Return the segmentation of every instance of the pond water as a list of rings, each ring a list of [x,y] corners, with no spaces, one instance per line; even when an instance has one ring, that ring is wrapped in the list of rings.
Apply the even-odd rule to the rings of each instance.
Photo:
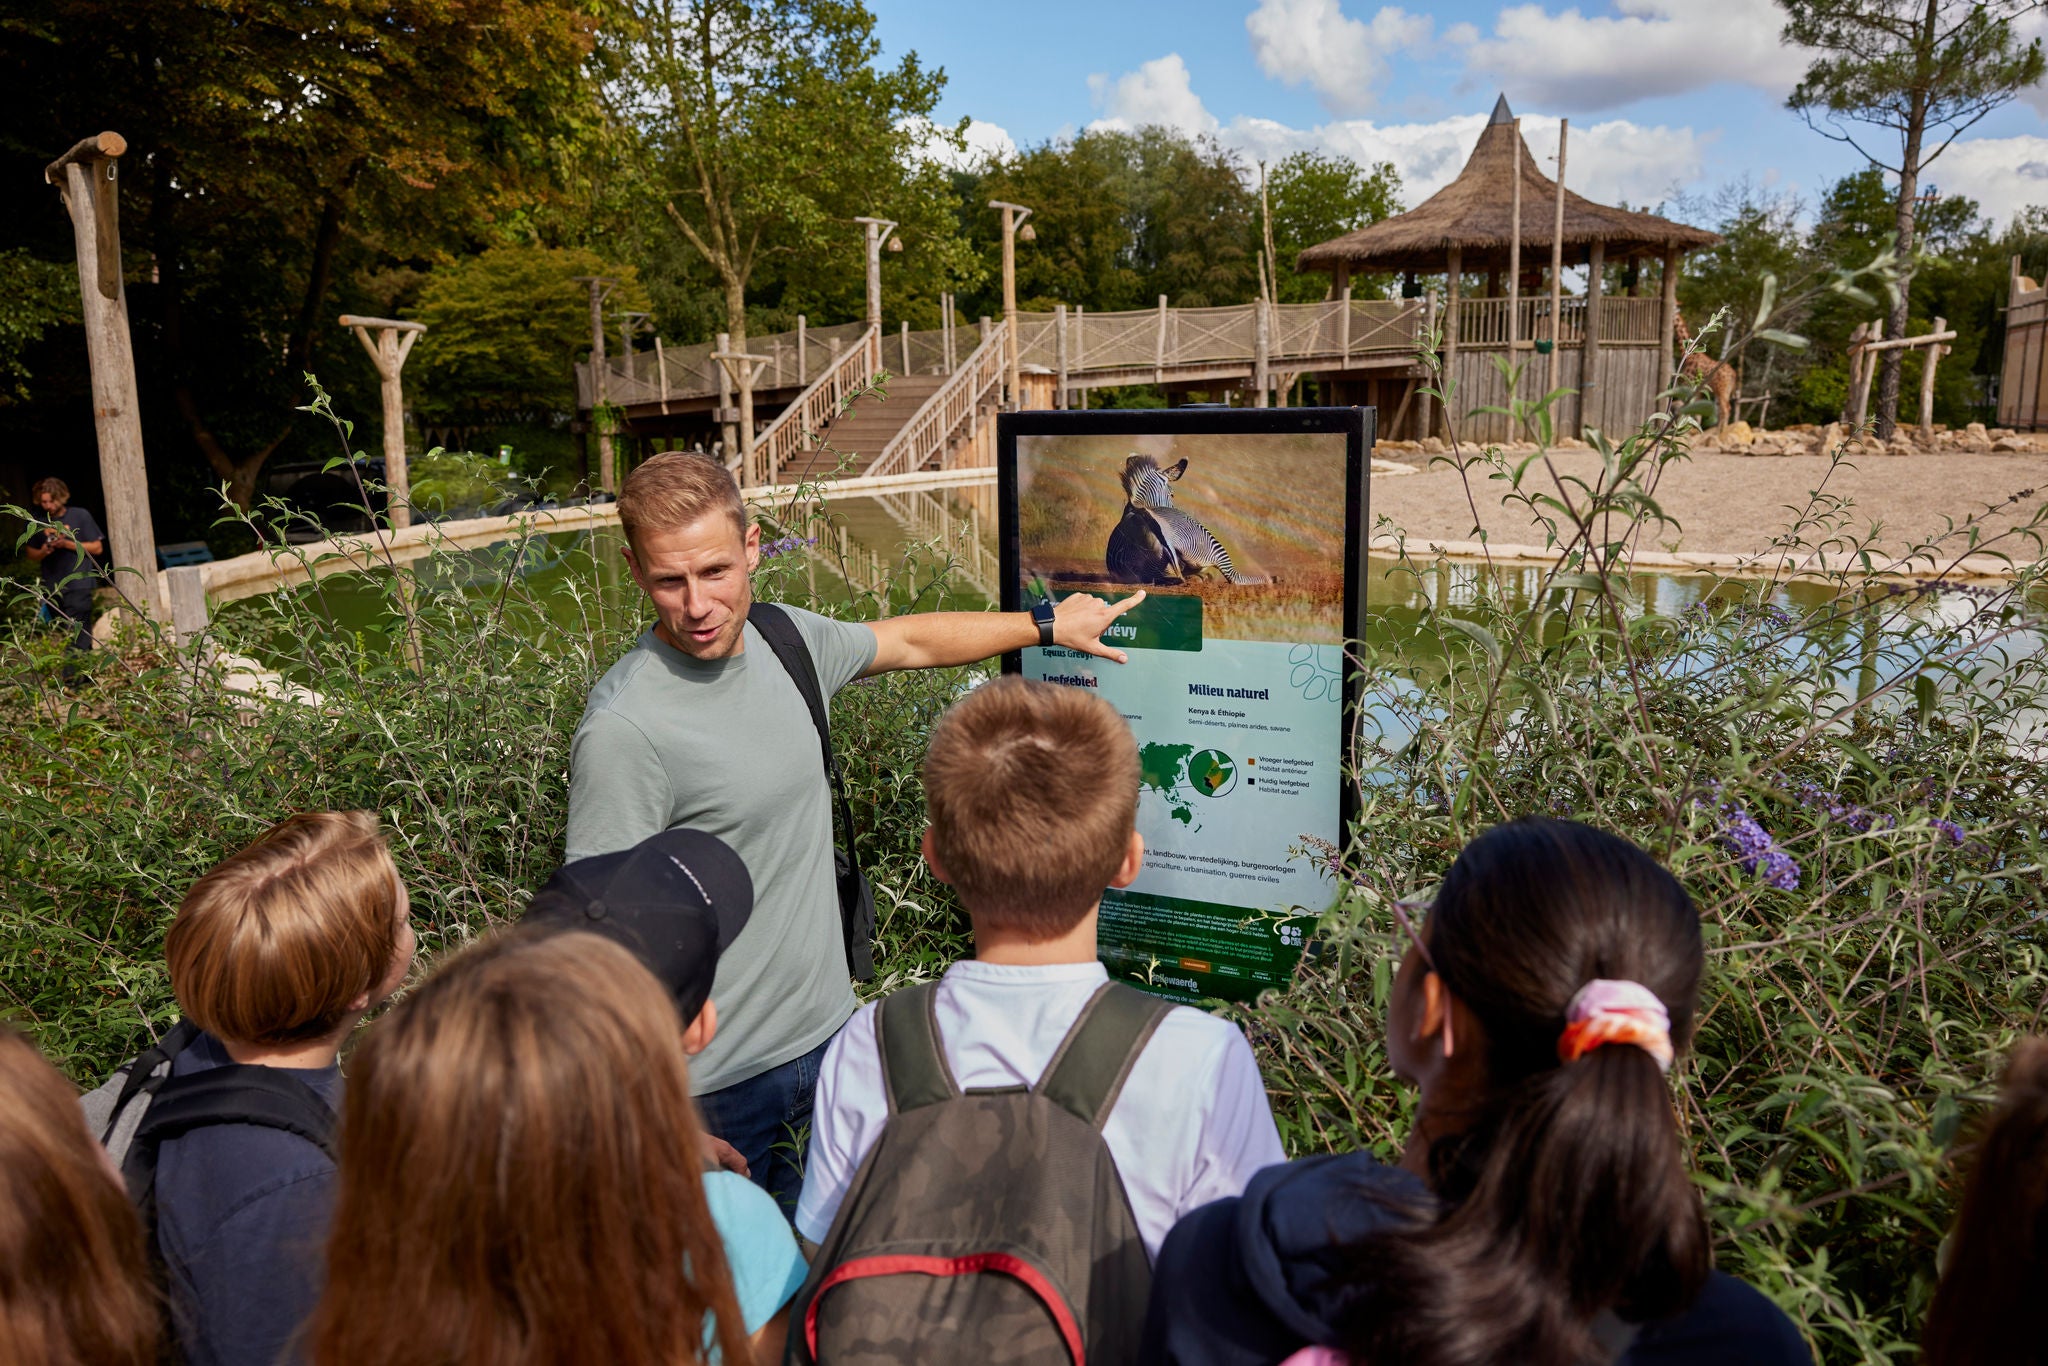
[[[499,608],[537,644],[556,630],[610,634],[635,631],[650,618],[643,598],[620,560],[621,533],[607,527],[438,554],[412,567],[422,595],[452,607]],[[1406,567],[1391,559],[1374,558],[1368,590],[1367,645],[1402,650],[1409,667],[1426,670],[1433,662],[1434,634],[1409,631],[1424,610],[1454,613],[1473,603],[1490,579],[1512,609],[1524,609],[1541,590],[1545,573],[1539,566],[1445,562]],[[384,638],[391,623],[382,572],[337,574],[314,586],[285,590],[285,600],[248,599],[221,608],[223,622],[241,620],[271,639],[265,654],[292,675],[295,606],[369,644]],[[1914,639],[1967,619],[1977,606],[1967,592],[1910,593],[1895,600],[1907,630],[1891,632],[1882,651],[1873,636],[1866,649],[1836,633],[1866,629],[1874,613],[1841,614],[1856,619],[1828,629],[1831,639],[1793,638],[1785,648],[1822,648],[1835,657],[1835,689],[1845,700],[1869,692],[1916,662]],[[803,548],[766,548],[755,591],[763,598],[846,606],[855,595],[830,567]],[[1678,616],[1708,596],[1746,596],[1746,585],[1710,575],[1661,573],[1631,575],[1626,590],[1632,610]],[[911,573],[891,596],[889,611],[984,607],[987,601],[975,591],[935,581],[934,566]],[[1795,581],[1775,586],[1757,619],[1760,637],[1783,634],[1770,609],[1802,619],[1838,596],[1823,582]],[[1973,686],[1985,687],[2015,660],[2043,649],[2041,634],[2027,630],[2005,639]],[[1404,726],[1379,706],[1372,714],[1386,740],[1396,740]],[[1945,677],[1942,687],[1970,686]]]

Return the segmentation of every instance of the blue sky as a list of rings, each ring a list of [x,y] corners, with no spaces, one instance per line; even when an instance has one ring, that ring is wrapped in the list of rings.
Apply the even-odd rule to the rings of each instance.
[[[1566,183],[1594,198],[1656,204],[1675,191],[1704,196],[1744,179],[1811,198],[1831,180],[1864,164],[1858,152],[1811,131],[1782,101],[1806,65],[1804,55],[1782,45],[1776,0],[1540,0],[1508,4],[1468,1],[1413,8],[1354,0],[1185,0],[1172,4],[1033,0],[1027,4],[870,0],[887,53],[915,50],[950,76],[942,115],[975,119],[978,146],[1029,145],[1095,124],[1165,123],[1217,136],[1256,158],[1308,146],[1397,163],[1412,205],[1456,174],[1498,92],[1506,91],[1537,157],[1554,156],[1557,118],[1571,119]],[[2025,204],[2048,203],[2048,92],[2037,88],[1968,131],[1928,172],[1944,193],[1967,192],[2000,221]],[[2028,34],[2048,33],[2048,17],[2038,10],[2026,20]]]

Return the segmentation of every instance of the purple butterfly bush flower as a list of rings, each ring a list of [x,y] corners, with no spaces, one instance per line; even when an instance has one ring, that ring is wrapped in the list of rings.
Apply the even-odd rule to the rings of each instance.
[[[1930,821],[1931,828],[1948,839],[1951,844],[1957,846],[1964,845],[1966,838],[1966,832],[1959,824],[1945,819],[1937,818]]]
[[[1721,819],[1720,835],[1723,846],[1738,862],[1745,872],[1759,875],[1767,885],[1782,890],[1796,890],[1800,882],[1801,872],[1798,863],[1779,846],[1767,830],[1739,804],[1722,799],[1720,786],[1715,784],[1713,805]]]
[[[799,537],[792,535],[761,544],[761,557],[767,560],[817,543],[817,537]]]

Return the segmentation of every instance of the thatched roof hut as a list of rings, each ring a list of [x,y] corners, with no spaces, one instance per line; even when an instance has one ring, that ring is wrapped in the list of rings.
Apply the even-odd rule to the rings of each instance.
[[[1510,252],[1515,154],[1518,138],[1513,117],[1503,94],[1459,177],[1416,208],[1302,251],[1297,268],[1340,274],[1398,271],[1444,272],[1456,250],[1463,271],[1504,269]],[[1563,236],[1567,264],[1587,262],[1593,244],[1603,244],[1606,259],[1663,256],[1711,245],[1720,240],[1715,234],[1654,215],[1597,204],[1566,189]],[[1547,262],[1554,233],[1556,187],[1523,143],[1520,149],[1522,262],[1529,265]]]

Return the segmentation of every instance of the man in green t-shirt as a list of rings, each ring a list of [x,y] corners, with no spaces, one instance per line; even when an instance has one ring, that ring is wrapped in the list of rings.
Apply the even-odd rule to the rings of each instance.
[[[663,829],[689,826],[721,838],[741,855],[755,883],[755,909],[746,929],[719,961],[713,995],[720,1008],[719,1034],[691,1066],[707,1130],[735,1150],[727,1158],[793,1209],[801,1186],[800,1139],[808,1128],[812,1094],[825,1045],[855,1010],[834,877],[831,802],[816,732],[798,687],[748,619],[760,541],[729,472],[708,456],[667,452],[634,469],[618,499],[630,572],[654,604],[657,621],[594,687],[572,743],[566,861],[627,849]],[[1031,613],[931,612],[857,624],[785,607],[810,651],[825,697],[856,678],[902,669],[956,666],[1046,641],[1123,662],[1124,653],[1100,644],[1102,629],[1144,597],[1142,592],[1114,606],[1082,594],[1059,601],[1044,624]]]

